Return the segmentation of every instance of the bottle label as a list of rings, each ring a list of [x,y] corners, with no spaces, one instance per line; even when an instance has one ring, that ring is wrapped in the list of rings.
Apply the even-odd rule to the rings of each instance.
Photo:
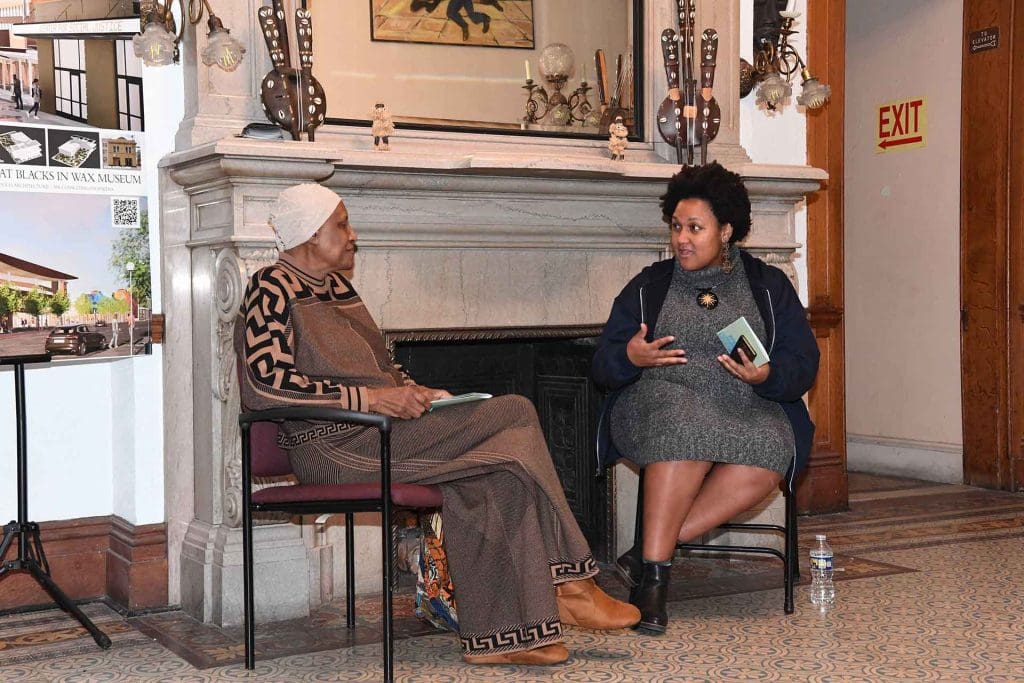
[[[821,571],[832,571],[833,567],[833,557],[830,555],[826,556],[811,556],[810,559],[811,569]]]

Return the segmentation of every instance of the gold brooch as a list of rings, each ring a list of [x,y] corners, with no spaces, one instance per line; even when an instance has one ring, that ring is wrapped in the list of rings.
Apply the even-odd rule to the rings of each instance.
[[[719,299],[715,293],[710,289],[704,289],[699,291],[697,298],[697,302],[699,305],[707,310],[712,310],[717,307],[719,303]]]

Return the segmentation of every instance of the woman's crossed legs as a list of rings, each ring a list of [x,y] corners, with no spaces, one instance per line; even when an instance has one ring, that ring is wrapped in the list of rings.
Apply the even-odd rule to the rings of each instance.
[[[780,483],[782,475],[774,471],[754,466],[700,461],[667,461],[650,464],[644,469],[643,531],[643,560],[659,562],[671,560],[677,542],[690,541],[726,522],[760,502]]]

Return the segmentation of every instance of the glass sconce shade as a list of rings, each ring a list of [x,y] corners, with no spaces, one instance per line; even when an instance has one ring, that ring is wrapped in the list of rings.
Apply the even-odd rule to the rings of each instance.
[[[808,77],[803,81],[802,94],[797,97],[797,103],[809,109],[817,109],[823,106],[827,102],[831,95],[831,90],[830,86],[823,84],[816,78],[808,75]]]
[[[142,60],[146,66],[161,66],[173,63],[176,49],[176,37],[161,24],[155,21],[146,24],[144,31],[140,34],[135,35],[132,40],[135,55]]]
[[[553,110],[551,114],[551,123],[558,126],[564,126],[569,124],[571,120],[571,111],[568,105],[564,104],[558,104]]]
[[[806,64],[794,45],[790,41],[791,37],[799,32],[793,28],[801,13],[791,9],[779,9],[782,4],[792,9],[794,0],[754,0],[754,58],[752,66],[741,59],[740,78],[740,96],[745,97],[757,83],[757,106],[763,106],[769,112],[776,112],[792,94],[792,79],[799,72],[801,76],[802,92],[796,102],[808,109],[816,109],[824,106],[830,98],[831,89],[810,74]]]
[[[574,64],[574,53],[570,47],[561,43],[551,43],[542,50],[539,59],[539,65],[542,75],[549,79],[562,77],[567,78],[571,75]]]
[[[758,105],[764,104],[768,109],[773,110],[787,98],[791,96],[792,92],[792,88],[790,84],[782,78],[777,71],[771,71],[761,82],[757,89],[757,98],[756,100]]]
[[[240,42],[231,36],[229,30],[225,29],[218,19],[216,23],[212,17],[210,21],[211,28],[208,38],[208,43],[201,55],[204,65],[211,66],[215,64],[225,71],[230,72],[234,71],[241,62],[246,49]]]
[[[156,0],[142,21],[143,32],[133,37],[134,53],[148,66],[161,66],[176,62],[178,57],[177,47],[179,36],[175,34],[175,25],[172,10],[175,0]],[[206,66],[216,65],[225,71],[235,71],[247,50],[239,41],[232,37],[219,18],[215,15],[206,0],[177,0],[181,9],[182,22],[186,17],[193,26],[201,20],[205,10],[209,12],[208,24],[208,43],[200,56]]]

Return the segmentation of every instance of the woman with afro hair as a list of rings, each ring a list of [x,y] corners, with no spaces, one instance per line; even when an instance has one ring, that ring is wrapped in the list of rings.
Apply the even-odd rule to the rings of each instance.
[[[677,542],[690,542],[755,505],[777,487],[784,475],[795,476],[808,462],[814,428],[802,398],[815,381],[820,355],[802,305],[787,275],[737,247],[751,228],[749,196],[739,176],[716,164],[684,168],[671,179],[660,203],[668,227],[673,258],[652,264],[631,280],[616,298],[596,352],[593,373],[598,384],[611,391],[599,428],[603,466],[624,457],[642,468],[642,500],[638,501],[638,536],[633,547],[615,565],[633,589],[630,600],[642,611],[638,628],[657,635],[667,628],[666,596],[672,559]],[[716,332],[743,316],[768,352],[769,363],[752,357],[749,344],[727,354]]]

